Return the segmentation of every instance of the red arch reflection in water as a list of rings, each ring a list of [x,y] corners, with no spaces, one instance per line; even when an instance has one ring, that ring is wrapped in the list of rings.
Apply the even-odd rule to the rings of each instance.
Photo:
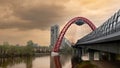
[[[72,19],[64,26],[64,27],[60,33],[58,38],[53,49],[54,52],[58,52],[63,38],[66,32],[71,25],[72,24],[80,20],[81,20],[85,23],[89,25],[89,26],[93,31],[97,28],[96,27],[91,21],[86,18],[82,17],[76,17]]]
[[[62,68],[62,66],[60,60],[60,56],[54,56],[54,60],[55,68]]]
[[[76,64],[77,65],[82,62],[82,61],[81,57],[75,56],[74,55],[71,59],[71,68],[76,68]],[[60,56],[54,56],[53,58],[55,66],[55,68],[62,68],[62,65],[60,60]]]

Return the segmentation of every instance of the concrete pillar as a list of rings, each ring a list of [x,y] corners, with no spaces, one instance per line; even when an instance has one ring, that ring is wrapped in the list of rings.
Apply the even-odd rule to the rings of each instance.
[[[112,60],[111,55],[112,54],[108,53],[108,59],[109,61]]]
[[[82,49],[80,48],[74,48],[74,54],[73,52],[74,56],[78,56],[81,57],[82,55]]]
[[[116,60],[116,54],[111,53],[107,53],[99,52],[99,60],[105,60],[112,61]]]
[[[86,48],[82,48],[82,55],[85,55],[87,53],[87,49]]]
[[[108,59],[109,61],[113,61],[116,60],[116,54],[110,53],[108,53]]]
[[[94,51],[90,50],[89,53],[89,60],[94,60]]]
[[[102,56],[102,52],[98,52],[99,56],[99,60],[103,60]]]
[[[73,53],[75,55],[77,51],[75,47]]]
[[[73,55],[76,55],[77,51],[75,47],[73,50],[74,50],[73,53]]]
[[[78,56],[81,57],[82,55],[82,48],[79,48],[78,51]]]

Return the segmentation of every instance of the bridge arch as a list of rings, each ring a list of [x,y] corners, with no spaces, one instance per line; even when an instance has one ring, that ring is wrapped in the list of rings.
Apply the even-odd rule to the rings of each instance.
[[[89,26],[93,31],[97,28],[96,27],[91,21],[84,17],[76,17],[72,19],[71,19],[63,28],[60,33],[57,40],[53,49],[53,52],[58,52],[63,38],[66,32],[70,26],[74,23],[76,23],[78,25],[82,25],[83,23],[83,22],[89,25]],[[81,23],[78,23],[79,22]]]

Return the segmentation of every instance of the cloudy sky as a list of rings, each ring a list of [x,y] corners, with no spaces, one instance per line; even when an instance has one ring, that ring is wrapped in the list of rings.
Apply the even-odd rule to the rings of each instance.
[[[50,34],[49,29],[50,31],[50,26],[57,24],[62,28],[64,24],[68,22],[71,19],[77,16],[82,16],[87,18],[94,22],[94,23],[97,27],[99,26],[112,15],[119,10],[120,3],[119,0],[0,0],[0,44],[1,44],[5,41],[7,41],[12,44],[18,44],[25,45],[28,40],[32,40],[36,43],[40,44],[41,45],[49,45],[50,43]],[[74,38],[79,37],[79,38],[86,34],[90,32],[90,28],[85,25],[77,27],[75,25],[70,28],[72,29],[67,32],[67,38],[73,41],[76,39],[72,39],[73,35],[75,35]],[[83,30],[84,28],[84,32],[80,32]]]

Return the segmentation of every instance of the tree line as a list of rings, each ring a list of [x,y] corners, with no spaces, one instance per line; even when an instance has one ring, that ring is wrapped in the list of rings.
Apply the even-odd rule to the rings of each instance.
[[[33,47],[29,46],[14,46],[4,45],[0,45],[0,57],[9,57],[22,56],[30,56],[34,55],[34,51]]]
[[[26,45],[22,46],[18,45],[11,45],[7,42],[4,42],[3,45],[0,45],[0,57],[11,57],[24,56],[33,56],[35,52],[34,51],[34,45],[33,47],[34,44],[32,40],[29,40]]]

